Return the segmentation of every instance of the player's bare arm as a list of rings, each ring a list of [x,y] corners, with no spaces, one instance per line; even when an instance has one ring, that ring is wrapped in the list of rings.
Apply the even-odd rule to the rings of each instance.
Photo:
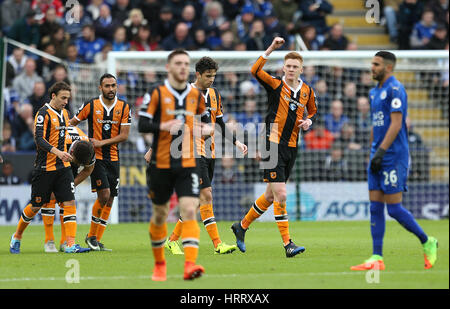
[[[98,148],[109,145],[116,144],[123,142],[127,140],[129,135],[130,127],[129,125],[122,125],[121,128],[121,133],[116,136],[109,139],[99,140],[92,138],[90,140],[94,146],[94,147]]]
[[[285,42],[285,40],[281,37],[275,37],[272,42],[270,46],[267,49],[264,54],[267,56],[268,56],[275,50],[279,49]]]
[[[88,166],[84,166],[83,168],[74,179],[74,185],[76,186],[81,183],[88,177],[90,176],[94,168],[94,164]]]

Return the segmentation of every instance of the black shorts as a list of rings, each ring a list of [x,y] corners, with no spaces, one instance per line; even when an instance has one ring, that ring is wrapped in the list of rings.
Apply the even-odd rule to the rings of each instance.
[[[53,191],[57,202],[61,203],[74,200],[75,198],[74,194],[75,192],[74,179],[72,171],[70,167],[68,167],[54,171],[47,171],[35,170],[32,172],[31,185],[31,202],[33,207],[40,207],[49,202]]]
[[[200,184],[200,189],[211,187],[212,179],[213,181],[215,163],[215,159],[203,157],[203,155],[199,160],[199,170],[200,180],[199,178]]]
[[[149,190],[149,196],[154,204],[161,205],[167,203],[172,195],[174,190],[179,198],[184,197],[199,197],[199,179],[198,168],[184,168],[162,169],[157,168],[151,163],[147,168],[146,172],[147,178],[147,183]]]
[[[297,147],[290,147],[283,145],[277,144],[278,150],[276,153],[277,157],[273,158],[269,157],[263,160],[264,162],[272,161],[276,158],[276,166],[264,169],[264,182],[287,182],[289,178],[291,171],[294,166],[297,155]],[[270,145],[272,148],[274,143],[270,142]]]
[[[120,165],[119,161],[96,160],[94,168],[92,174],[90,175],[91,181],[91,186],[92,192],[96,192],[103,189],[109,188],[111,196],[117,196],[119,188],[120,180]]]

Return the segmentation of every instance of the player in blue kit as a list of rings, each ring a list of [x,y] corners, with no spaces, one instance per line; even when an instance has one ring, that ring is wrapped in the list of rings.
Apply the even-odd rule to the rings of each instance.
[[[371,69],[373,77],[379,84],[368,93],[371,106],[372,124],[370,163],[368,169],[368,180],[370,207],[371,232],[373,244],[373,255],[361,265],[351,266],[351,270],[385,269],[382,254],[383,239],[385,230],[385,218],[384,211],[386,203],[388,214],[399,222],[406,229],[418,237],[423,246],[425,263],[425,269],[429,269],[435,264],[437,257],[437,249],[438,243],[436,239],[426,234],[418,224],[410,212],[402,206],[402,194],[407,191],[407,181],[410,156],[409,157],[408,135],[405,121],[407,116],[407,94],[403,86],[393,75],[396,59],[395,55],[386,51],[380,51],[373,57]]]

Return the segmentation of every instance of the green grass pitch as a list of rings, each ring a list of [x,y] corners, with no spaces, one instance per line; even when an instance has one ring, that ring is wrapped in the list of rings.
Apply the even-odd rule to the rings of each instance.
[[[42,225],[32,225],[25,231],[19,256],[8,253],[10,237],[15,230],[15,226],[0,226],[2,238],[0,252],[0,288],[77,288],[194,289],[347,289],[412,288],[449,289],[449,221],[427,221],[418,221],[427,233],[436,237],[439,241],[438,261],[433,269],[424,271],[422,247],[417,239],[394,221],[387,221],[384,245],[384,257],[386,268],[377,278],[371,277],[365,272],[351,272],[350,266],[361,262],[372,254],[369,222],[290,222],[291,238],[298,244],[306,247],[305,253],[290,259],[286,258],[276,224],[269,222],[254,222],[246,236],[247,253],[236,252],[226,255],[214,255],[211,241],[200,221],[201,236],[198,263],[204,266],[206,271],[203,277],[193,281],[184,281],[182,277],[184,256],[174,256],[166,251],[169,279],[165,282],[152,282],[150,278],[153,266],[153,258],[150,246],[147,223],[109,225],[102,240],[113,252],[92,252],[85,254],[43,253],[44,230]],[[230,229],[232,222],[218,222],[219,230],[222,240],[230,244],[234,243],[234,236]],[[79,266],[80,283],[66,283],[66,273],[74,270],[73,265],[65,266],[73,258]],[[89,229],[89,225],[78,225],[77,240],[84,247],[84,237]],[[58,243],[60,228],[58,223],[55,227],[55,235]],[[169,222],[168,229],[170,234],[174,224]],[[379,282],[367,282],[368,277]]]

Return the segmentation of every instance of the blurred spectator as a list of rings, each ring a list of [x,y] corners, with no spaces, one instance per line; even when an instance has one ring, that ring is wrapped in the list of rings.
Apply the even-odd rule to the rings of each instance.
[[[7,58],[7,62],[13,67],[15,76],[16,76],[21,73],[25,65],[26,59],[27,61],[27,57],[25,54],[23,49],[22,48],[16,47],[15,49],[14,47],[12,54]]]
[[[37,82],[34,84],[32,96],[28,97],[28,102],[32,105],[33,109],[32,115],[34,119],[37,112],[47,101],[48,96],[46,94],[46,86],[44,82]]]
[[[230,104],[234,103],[235,99],[238,94],[239,90],[239,79],[236,73],[234,72],[228,72],[228,71],[223,73],[217,80],[218,83],[219,81],[221,86],[220,91],[220,93],[225,102],[229,102],[229,104]],[[230,107],[235,107],[231,105],[230,105]],[[223,78],[223,80],[220,79]]]
[[[202,21],[202,27],[204,27],[207,37],[207,41],[213,49],[221,44],[221,33],[225,31],[230,29],[230,22],[226,20],[223,14],[223,9],[221,3],[217,1],[211,1],[207,2],[204,8],[204,17]]]
[[[127,99],[127,91],[126,84],[125,80],[121,79],[118,79],[117,82],[117,95],[118,99],[126,101]]]
[[[71,63],[72,64],[80,63],[81,60],[78,55],[78,49],[77,45],[72,43],[73,44],[68,45],[66,51],[66,59],[70,67]]]
[[[447,27],[443,24],[438,24],[436,27],[435,31],[432,36],[430,40],[424,47],[426,49],[440,50],[444,50],[449,41],[448,38],[448,31]]]
[[[408,132],[408,136],[409,148],[413,150],[422,150],[426,149],[425,145],[420,135],[414,131],[414,129],[410,118],[406,116],[406,120],[405,120]]]
[[[298,14],[298,1],[290,0],[274,0],[273,3],[273,9],[276,15],[279,19],[281,23],[285,25],[287,31],[289,32],[293,30],[295,25],[295,21],[294,17]]]
[[[85,10],[83,5],[79,4],[75,4],[73,8],[72,7],[73,17],[72,15],[73,20],[67,21],[64,23],[64,27],[65,31],[69,34],[72,40],[78,38],[82,36],[82,30],[84,26],[93,24],[93,21],[90,15],[91,14],[86,14]]]
[[[11,124],[7,121],[5,121],[3,125],[2,138],[2,142],[0,150],[2,153],[7,152],[15,152],[16,150],[16,143],[15,139],[12,135]]]
[[[5,34],[8,33],[12,25],[18,20],[24,17],[28,11],[30,3],[28,0],[4,0],[0,5],[0,9],[1,13],[0,18],[0,23],[1,29]]]
[[[323,169],[323,175],[326,175],[324,180],[329,181],[342,181],[347,180],[346,178],[348,174],[348,162],[344,159],[343,154],[343,150],[342,145],[338,143],[334,143],[329,154],[326,157]]]
[[[334,138],[331,132],[326,129],[322,120],[318,119],[313,123],[312,129],[307,132],[303,138],[305,143],[306,149],[311,150],[323,150],[330,149],[333,143]]]
[[[288,49],[291,47],[289,43],[290,43],[290,38],[288,33],[286,30],[285,26],[281,23],[280,22],[278,18],[275,14],[274,12],[271,12],[265,16],[264,17],[264,22],[267,36],[268,36],[272,38],[278,37],[282,37],[284,38],[286,42],[281,48],[282,49]]]
[[[37,48],[40,41],[39,22],[41,18],[39,14],[34,11],[30,10],[23,18],[16,20],[14,24],[11,27],[7,35],[10,38],[32,47]]]
[[[176,25],[176,26],[173,34],[168,37],[162,41],[161,45],[165,51],[170,51],[179,48],[187,49],[188,50],[193,49],[194,43],[193,39],[189,35],[189,31],[188,27],[185,23],[181,22]]]
[[[230,51],[235,50],[235,38],[231,30],[226,30],[221,34],[220,43],[219,45],[215,47],[215,50],[224,51]]]
[[[176,20],[180,20],[181,18],[181,13],[185,4],[186,1],[182,0],[168,0],[166,2],[170,8],[173,13],[173,15]],[[209,2],[210,1],[205,1],[205,3]]]
[[[433,35],[437,25],[434,19],[434,13],[430,10],[425,10],[422,15],[421,20],[414,25],[410,38],[410,44],[411,48],[416,49],[423,49],[428,43]]]
[[[145,19],[140,9],[133,9],[129,12],[129,16],[123,23],[124,27],[126,28],[127,36],[127,41],[132,41],[138,33],[140,27],[143,26],[149,25],[148,21]]]
[[[341,131],[340,137],[336,140],[336,142],[341,144],[343,150],[360,150],[363,146],[357,142],[355,133],[355,129],[351,124],[347,122],[342,126]]]
[[[251,6],[252,6],[256,18],[263,18],[269,15],[273,11],[273,7],[271,1],[263,0],[246,0],[246,5]]]
[[[302,38],[308,50],[319,50],[321,45],[321,44],[318,38],[317,39],[317,34],[316,30],[313,26],[309,25],[303,27],[301,27],[299,31]]]
[[[45,15],[49,9],[55,9],[55,13],[57,17],[61,18],[64,14],[64,6],[62,2],[62,0],[32,0],[31,5],[31,9],[32,9],[37,12],[39,12]]]
[[[108,42],[103,46],[103,47],[101,51],[94,56],[94,62],[100,70],[101,72],[106,73],[107,71],[107,56],[110,51],[112,51],[112,44]]]
[[[345,80],[344,75],[344,71],[343,67],[335,66],[330,68],[331,72],[326,72],[325,80],[327,81],[328,89],[332,97],[336,99],[340,99],[342,96]]]
[[[33,112],[33,108],[31,104],[26,103],[22,103],[19,108],[19,115],[15,118],[13,123],[11,124],[13,135],[16,140],[16,146],[18,151],[31,151],[36,149],[33,133],[34,125]]]
[[[416,0],[404,0],[400,5],[397,13],[398,29],[398,41],[399,47],[397,49],[404,50],[410,49],[410,37],[413,27],[421,18],[424,6],[422,1]]]
[[[246,41],[246,50],[258,50],[263,51],[267,49],[270,45],[272,42],[272,37],[266,35],[264,28],[264,24],[262,20],[258,19],[256,19],[251,26],[250,32],[248,37]]]
[[[198,28],[194,33],[194,39],[195,49],[199,51],[206,51],[211,50],[211,46],[209,44],[206,40],[206,34],[204,29]]]
[[[239,40],[243,41],[247,38],[252,24],[254,20],[254,10],[252,6],[250,5],[247,5],[243,6],[240,13],[232,23],[231,28],[233,32]]]
[[[71,83],[69,79],[68,78],[68,72],[65,66],[61,64],[58,64],[55,68],[52,73],[51,79],[49,81],[46,85],[47,91],[49,90],[49,89],[54,83],[59,82],[64,82],[70,85]],[[66,105],[66,109],[68,109],[67,105],[71,105],[70,104]]]
[[[19,110],[20,102],[21,100],[19,95],[16,90],[15,90],[11,88],[6,88],[3,90],[4,104],[4,113],[5,119],[11,123],[14,121],[15,117],[17,117]]]
[[[90,25],[85,25],[82,30],[82,37],[76,40],[77,50],[78,48],[78,54],[80,58],[83,62],[88,63],[93,63],[95,54],[101,51],[105,42],[102,38],[96,38],[94,26]]]
[[[90,15],[94,21],[98,19],[100,15],[100,8],[104,1],[102,0],[91,0],[89,5],[86,7],[86,11],[89,12]]]
[[[194,6],[191,4],[187,4],[183,9],[182,11],[181,20],[183,22],[188,26],[189,30],[189,34],[193,37],[194,37],[195,31],[200,28],[206,29],[200,19],[196,18],[196,12]]]
[[[356,117],[353,121],[355,127],[356,141],[357,143],[361,144],[364,149],[368,149],[370,146],[370,137],[372,125],[372,121],[370,111],[370,104],[368,98],[365,96],[360,96],[357,100],[357,113]]]
[[[234,158],[230,157],[223,157],[220,161],[221,164],[219,170],[218,168],[218,173],[217,178],[221,184],[229,184],[238,183],[242,181],[242,176],[237,166]]]
[[[115,29],[112,44],[112,51],[128,51],[130,48],[130,43],[126,41],[126,31],[125,27],[121,26],[120,26]]]
[[[100,7],[99,17],[95,20],[94,25],[96,36],[103,39],[107,41],[112,41],[114,31],[118,24],[112,17],[110,8],[107,4],[102,4]]]
[[[347,49],[348,41],[347,37],[343,34],[343,27],[340,23],[335,23],[331,28],[328,35],[323,44],[323,48],[324,47],[330,50],[345,50]]]
[[[316,70],[314,66],[304,66],[302,76],[301,74],[301,79],[314,89],[315,89],[317,81],[319,80],[319,76],[316,74]]]
[[[343,104],[341,100],[334,100],[331,104],[330,113],[329,113],[324,116],[324,120],[326,129],[330,131],[333,135],[335,139],[339,138],[343,125],[349,121],[348,117],[343,114]]]
[[[156,38],[157,41],[160,42],[172,34],[174,31],[176,23],[174,19],[173,18],[173,14],[170,7],[166,6],[163,6],[160,11],[159,16],[157,20],[152,22],[152,27],[153,31],[157,37]]]
[[[130,4],[130,0],[116,0],[114,5],[112,6],[111,11],[111,15],[114,21],[119,24],[123,24],[123,23],[128,17],[128,12],[132,9],[132,5]],[[141,5],[147,2],[148,1],[140,1],[140,5]],[[145,13],[143,12],[143,13],[145,17]]]
[[[358,97],[363,96],[369,97],[368,96],[370,89],[374,87],[374,83],[371,72],[365,70],[360,73],[359,82],[358,81],[357,91],[357,95]]]
[[[154,50],[158,47],[156,42],[152,42],[151,35],[151,31],[149,26],[145,25],[140,27],[137,35],[134,40],[133,39],[130,43],[130,50],[139,51],[150,51]]]
[[[156,0],[141,0],[137,8],[139,8],[143,14],[144,18],[151,24],[153,30],[155,24],[158,20],[159,18],[162,5],[160,1]],[[129,9],[126,11],[130,11]],[[120,0],[123,1],[125,0]]]
[[[39,76],[41,76],[46,84],[51,78],[52,72],[55,67],[56,67],[57,63],[52,61],[48,58],[44,56],[41,56],[36,62],[36,71]],[[53,44],[52,43],[48,43],[43,47],[43,51],[53,56],[55,55],[55,48]]]
[[[225,16],[227,20],[232,21],[239,15],[241,8],[244,4],[244,0],[223,0],[222,3],[224,15]]]
[[[333,7],[328,1],[324,0],[302,0],[300,3],[299,8],[302,13],[301,21],[312,25],[316,30],[318,35],[324,35],[328,31],[328,27],[326,21],[326,16],[332,13]]]
[[[40,25],[40,36],[42,39],[47,36],[50,36],[55,31],[56,27],[60,25],[60,21],[56,13],[56,9],[53,7],[49,7],[45,14],[45,18],[44,22]]]
[[[255,99],[251,98],[247,98],[244,103],[244,107],[242,112],[237,112],[234,116],[237,122],[238,123],[245,127],[248,123],[252,123],[256,126],[261,123],[263,119],[261,114],[257,111],[257,103]]]
[[[449,11],[449,0],[431,0],[426,3],[426,9],[431,10],[434,14],[434,19],[436,23],[441,24],[448,24],[447,16]]]
[[[13,83],[13,89],[16,90],[19,95],[22,102],[33,93],[34,82],[43,81],[42,77],[39,76],[36,72],[36,63],[34,59],[28,58],[26,61],[23,72],[14,78]]]
[[[383,12],[386,23],[386,28],[390,38],[391,43],[396,43],[398,39],[398,32],[397,17],[396,15],[399,8],[399,6],[402,1],[403,0],[384,0],[384,3]]]
[[[346,82],[344,88],[343,92],[342,101],[344,106],[344,110],[345,114],[349,116],[350,118],[355,117],[357,109],[357,88],[356,83],[352,82]]]
[[[324,114],[328,113],[331,105],[332,98],[330,94],[328,92],[328,87],[326,81],[323,79],[321,79],[316,82],[315,87],[314,89],[319,108],[322,114]]]
[[[21,184],[22,181],[18,176],[14,175],[14,168],[12,162],[5,160],[4,159],[2,166],[2,174],[0,177],[0,185],[17,185]]]
[[[54,56],[63,59],[66,57],[66,53],[67,47],[70,43],[70,38],[69,34],[66,33],[64,29],[61,25],[57,25],[53,28],[53,32],[49,35],[45,37],[42,38],[41,43],[44,46],[49,43],[53,44],[55,51]]]

